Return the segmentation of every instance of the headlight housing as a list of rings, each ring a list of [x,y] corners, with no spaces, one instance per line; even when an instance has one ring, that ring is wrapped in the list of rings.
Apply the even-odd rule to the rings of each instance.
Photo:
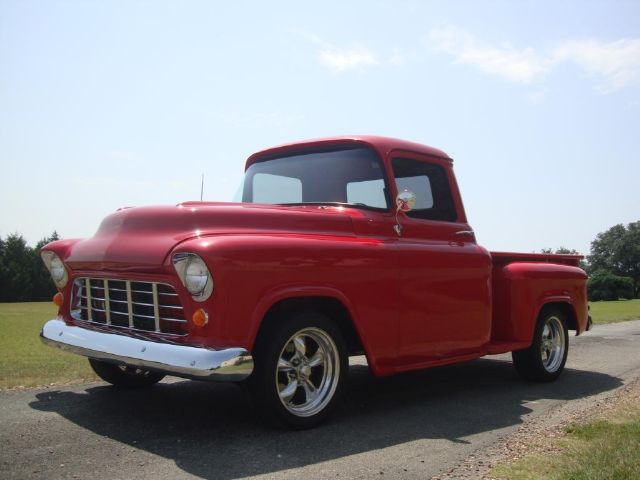
[[[52,278],[53,282],[60,289],[65,287],[68,281],[68,276],[66,268],[60,258],[53,251],[41,251],[41,257]]]
[[[213,279],[204,261],[197,255],[193,253],[176,253],[172,258],[174,267],[183,284],[194,300],[201,302],[209,298],[213,291],[214,285]]]

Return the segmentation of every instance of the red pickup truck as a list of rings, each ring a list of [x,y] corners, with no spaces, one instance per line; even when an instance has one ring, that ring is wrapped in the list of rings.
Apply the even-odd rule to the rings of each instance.
[[[384,137],[358,136],[305,141],[264,150],[247,159],[240,203],[186,202],[175,206],[126,208],[107,216],[91,239],[54,241],[43,248],[42,257],[59,291],[53,300],[59,307],[58,317],[44,324],[41,336],[45,343],[88,357],[93,369],[104,380],[119,387],[151,386],[167,374],[192,379],[242,382],[262,415],[294,429],[319,424],[335,407],[346,385],[350,355],[365,354],[373,375],[380,376],[474,359],[486,355],[511,352],[516,370],[528,380],[554,381],[564,368],[568,350],[568,329],[580,334],[589,327],[585,272],[578,267],[580,256],[489,252],[478,244],[467,220],[450,159],[444,152],[422,145]]]

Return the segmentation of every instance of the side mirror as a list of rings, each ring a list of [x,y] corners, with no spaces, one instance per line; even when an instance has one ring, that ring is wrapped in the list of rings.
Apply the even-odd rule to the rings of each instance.
[[[397,211],[409,212],[415,208],[416,202],[416,195],[415,193],[405,189],[405,190],[401,192],[397,195],[396,200]]]
[[[415,193],[405,189],[405,190],[399,193],[396,198],[396,213],[395,217],[396,223],[394,226],[394,230],[398,236],[402,236],[402,226],[399,221],[398,214],[401,211],[406,213],[414,209],[416,205],[416,195]]]

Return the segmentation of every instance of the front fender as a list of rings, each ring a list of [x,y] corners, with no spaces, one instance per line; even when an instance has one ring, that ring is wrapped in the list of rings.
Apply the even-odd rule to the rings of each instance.
[[[355,308],[344,293],[337,289],[329,286],[309,285],[300,284],[298,285],[283,285],[273,288],[260,299],[254,310],[251,320],[250,342],[253,347],[262,321],[270,309],[280,301],[291,298],[312,297],[327,297],[336,299],[347,309],[359,336],[362,340],[362,333],[358,328],[359,323],[357,314]]]
[[[189,251],[200,255],[207,263],[215,281],[215,288],[207,306],[217,314],[211,315],[210,336],[221,346],[232,345],[252,349],[263,318],[272,306],[286,298],[326,296],[338,300],[349,313],[372,368],[377,364],[390,366],[396,353],[397,331],[397,289],[389,287],[397,284],[397,270],[393,261],[393,251],[385,242],[351,236],[282,234],[221,235],[188,240],[178,245],[172,253]]]

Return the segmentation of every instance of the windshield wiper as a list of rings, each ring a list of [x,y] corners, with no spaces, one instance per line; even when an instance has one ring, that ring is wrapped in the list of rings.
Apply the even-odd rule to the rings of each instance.
[[[282,206],[324,206],[345,207],[363,209],[379,211],[387,210],[385,208],[375,207],[360,203],[333,202],[297,202],[295,203],[280,203],[275,205]]]

